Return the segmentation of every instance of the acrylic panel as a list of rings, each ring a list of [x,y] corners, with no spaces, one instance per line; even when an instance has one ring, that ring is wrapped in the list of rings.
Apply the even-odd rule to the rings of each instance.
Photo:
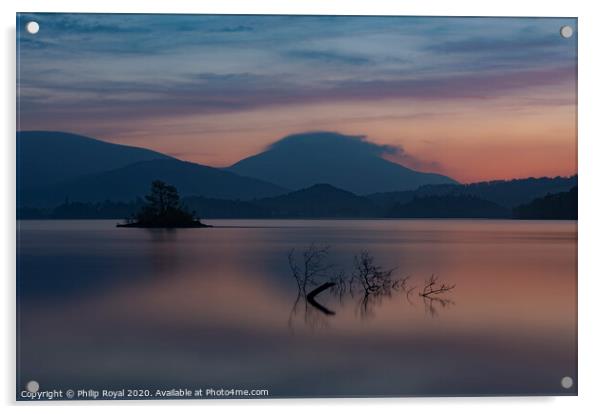
[[[177,15],[22,13],[17,15],[17,400],[115,399],[577,395],[577,18],[525,18],[238,15]]]

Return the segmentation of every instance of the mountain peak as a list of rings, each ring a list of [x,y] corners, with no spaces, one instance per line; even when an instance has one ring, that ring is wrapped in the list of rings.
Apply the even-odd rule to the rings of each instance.
[[[176,185],[184,195],[201,195],[228,198],[259,198],[284,193],[286,189],[252,178],[241,176],[215,168],[178,160],[170,156],[146,149],[111,143],[76,134],[54,131],[18,131],[17,136],[17,168],[18,196],[20,205],[53,205],[68,197],[76,201],[121,200],[127,201],[145,194],[152,180],[157,179]]]
[[[318,191],[344,191],[330,184],[326,183],[317,183],[305,189],[305,191],[313,190]]]
[[[372,142],[362,135],[349,135],[328,131],[312,131],[289,135],[273,143],[263,152],[240,161],[228,168],[233,172],[273,182],[283,187],[295,189],[306,188],[319,183],[327,183],[338,188],[358,194],[392,191],[412,190],[426,184],[456,183],[455,181],[442,175],[416,171],[385,159],[382,155],[394,153],[402,149],[388,145],[383,145]]]
[[[271,151],[281,154],[302,154],[307,156],[320,157],[338,157],[342,155],[360,160],[365,158],[374,157],[380,157],[385,154],[391,154],[400,151],[400,148],[389,145],[382,145],[369,141],[365,135],[348,135],[331,131],[311,131],[289,135],[273,143],[267,147],[267,151]]]
[[[16,135],[17,139],[17,173],[20,189],[34,190],[40,188],[79,176],[96,173],[125,166],[136,162],[159,159],[172,159],[169,156],[147,149],[111,143],[77,134],[57,131],[18,131]]]
[[[362,217],[374,214],[375,206],[373,202],[367,198],[358,196],[350,192],[335,187],[329,184],[320,183],[307,188],[294,191],[290,193],[256,201],[260,206],[277,215],[281,214],[293,217]]]
[[[362,135],[347,135],[331,131],[308,131],[289,135],[271,144],[267,149],[276,150],[288,147],[311,146],[319,146],[323,148],[324,145],[333,146],[350,146],[361,147],[362,144],[375,145],[366,141],[366,137]]]

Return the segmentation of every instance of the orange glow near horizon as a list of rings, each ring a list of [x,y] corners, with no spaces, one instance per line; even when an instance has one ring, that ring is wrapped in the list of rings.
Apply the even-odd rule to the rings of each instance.
[[[94,137],[111,142],[143,147],[172,155],[179,159],[217,167],[224,167],[264,150],[272,143],[289,134],[310,130],[331,130],[352,135],[364,134],[369,141],[401,147],[408,157],[384,156],[388,159],[416,170],[443,173],[463,183],[501,179],[549,176],[565,176],[577,174],[576,106],[571,104],[559,105],[525,104],[513,97],[479,100],[466,100],[458,102],[412,102],[400,100],[379,100],[371,104],[335,103],[296,106],[296,105],[227,114],[195,115],[144,120],[138,128],[125,130],[121,133],[107,135],[97,126],[83,124],[71,131],[90,136],[90,129],[98,131]],[[111,129],[119,128],[120,124],[112,124]]]
[[[40,14],[34,17],[46,28],[44,36],[34,38],[19,30],[18,123],[19,130],[51,130],[77,133],[106,141],[152,149],[185,160],[216,167],[226,167],[262,151],[287,135],[312,131],[331,131],[354,136],[362,135],[370,142],[399,148],[387,152],[386,158],[415,170],[445,174],[461,182],[577,174],[577,37],[563,38],[558,29],[564,25],[578,26],[576,19],[568,18],[353,17],[309,16],[220,16]],[[121,42],[121,33],[128,32],[128,43]]]

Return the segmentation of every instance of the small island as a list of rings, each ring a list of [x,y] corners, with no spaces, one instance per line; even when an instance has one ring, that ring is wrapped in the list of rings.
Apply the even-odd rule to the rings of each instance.
[[[180,205],[180,198],[177,189],[173,186],[159,180],[152,181],[150,193],[145,196],[146,202],[143,207],[123,224],[117,224],[117,227],[148,228],[205,228],[213,226],[204,224],[196,217],[196,212],[190,212],[185,208]]]

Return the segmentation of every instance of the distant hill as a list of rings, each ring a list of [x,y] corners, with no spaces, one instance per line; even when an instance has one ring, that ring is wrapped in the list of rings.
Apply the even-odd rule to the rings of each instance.
[[[412,190],[427,184],[456,183],[453,179],[439,174],[418,172],[382,158],[383,148],[366,141],[361,137],[344,135],[332,132],[312,132],[287,136],[271,145],[266,151],[240,161],[231,166],[227,170],[240,174],[272,182],[286,188],[297,189],[306,188],[318,183],[327,183],[338,188],[358,194],[364,194],[389,191]]]
[[[252,201],[232,200],[217,199],[198,196],[190,196],[182,199],[182,204],[191,211],[195,211],[200,218],[208,218],[227,219],[231,218],[248,219],[271,218],[268,212],[263,208]]]
[[[441,195],[437,195],[420,197],[415,198],[408,202],[395,204],[388,214],[389,217],[396,218],[509,218],[511,214],[510,210],[490,201],[481,199],[471,195],[457,194]]]
[[[184,196],[181,203],[190,210],[195,210],[202,219],[219,218],[413,218],[512,218],[512,210],[491,201],[482,199],[472,195],[458,194],[415,196],[387,207],[368,198],[351,193],[326,184],[318,184],[308,188],[273,197],[249,200],[232,200],[198,196]],[[122,219],[139,210],[143,201],[139,197],[128,202],[120,201],[110,201],[96,202],[67,201],[53,208],[21,208],[16,211],[20,219],[40,219],[109,218]],[[549,195],[514,209],[514,217],[536,219],[576,217],[576,187],[571,192]],[[137,177],[134,181],[137,187],[139,182]]]
[[[286,190],[273,184],[252,178],[244,177],[219,169],[173,159],[163,159],[136,163],[114,170],[85,176],[63,183],[52,188],[51,193],[62,199],[68,198],[79,201],[98,201],[102,200],[123,201],[129,201],[139,197],[143,197],[148,191],[151,180],[161,180],[175,186],[182,197],[199,195],[212,198],[233,199],[255,199],[284,193]]]
[[[70,201],[65,202],[52,210],[46,212],[47,218],[56,219],[122,219],[130,217],[141,209],[143,205],[142,198],[136,201],[127,203],[123,202],[115,202],[107,201],[95,203],[74,202]],[[24,214],[27,215],[27,210]]]
[[[181,161],[169,156],[146,149],[114,144],[75,134],[49,131],[23,131],[17,133],[17,164],[18,202],[20,206],[39,207],[53,207],[67,199],[84,202],[119,201],[130,201],[146,193],[152,180],[159,179],[172,183],[185,195],[197,195],[211,197],[242,199],[260,198],[286,193],[286,189],[254,178],[244,177],[219,169]]]
[[[501,180],[468,184],[442,185],[431,185],[423,186],[415,191],[407,191],[371,194],[367,197],[379,204],[390,208],[397,203],[406,203],[417,197],[455,195],[463,195],[472,196],[495,203],[508,209],[527,202],[546,194],[567,191],[577,184],[577,175],[572,177],[538,178],[515,179],[506,181]]]
[[[190,196],[182,198],[182,205],[191,211],[195,211],[201,218],[338,218],[374,217],[381,213],[373,203],[367,199],[325,184],[319,184],[309,188],[274,197],[252,200],[231,200],[197,196]],[[133,202],[126,205],[122,203],[79,203],[69,202],[57,207],[53,212],[47,213],[49,218],[65,218],[65,214],[69,214],[74,218],[84,218],[96,213],[101,219],[110,214],[125,212],[132,212],[139,206],[139,202]],[[26,217],[36,218],[35,212],[24,211]]]
[[[182,198],[182,205],[191,211],[195,211],[201,218],[339,218],[376,217],[383,214],[374,203],[367,199],[326,184],[319,184],[308,188],[279,196],[247,201],[221,199],[198,196],[190,196]],[[18,216],[25,219],[44,218],[58,219],[73,218],[125,218],[141,208],[142,199],[129,202],[79,202],[67,201],[53,209],[40,210],[32,209],[18,209]]]
[[[569,195],[554,197],[546,194],[568,193],[577,183],[577,177],[533,178],[465,184],[459,184],[444,176],[416,172],[381,158],[383,148],[357,137],[325,132],[291,135],[274,144],[265,152],[240,162],[225,170],[182,161],[150,150],[113,144],[74,134],[44,131],[26,131],[17,133],[18,218],[104,218],[122,215],[138,208],[152,181],[158,179],[175,186],[182,197],[182,202],[205,217],[222,218],[286,218],[437,217],[441,218],[458,217],[488,218],[511,217],[513,207],[516,217],[549,218],[571,216],[566,212]],[[364,196],[358,194],[392,187],[406,190],[377,192]],[[256,177],[266,176],[268,181],[241,175],[253,170]],[[289,183],[293,191],[271,181]],[[416,189],[405,188],[418,185]]]
[[[358,196],[350,192],[342,190],[328,184],[316,184],[311,187],[276,197],[257,200],[256,204],[268,211],[269,215],[273,217],[363,217],[374,216],[378,214],[376,206],[373,202],[363,197]]]
[[[151,150],[105,142],[85,136],[62,132],[50,131],[19,131],[16,136],[17,148],[17,179],[20,191],[25,195],[32,190],[43,189],[51,185],[67,180],[71,180],[83,175],[92,174],[123,167],[133,163],[158,159],[172,159],[168,156]]]
[[[577,220],[578,212],[578,190],[576,185],[570,191],[553,194],[548,194],[545,196],[534,200],[529,203],[518,206],[513,210],[513,217],[521,219],[556,219]]]

